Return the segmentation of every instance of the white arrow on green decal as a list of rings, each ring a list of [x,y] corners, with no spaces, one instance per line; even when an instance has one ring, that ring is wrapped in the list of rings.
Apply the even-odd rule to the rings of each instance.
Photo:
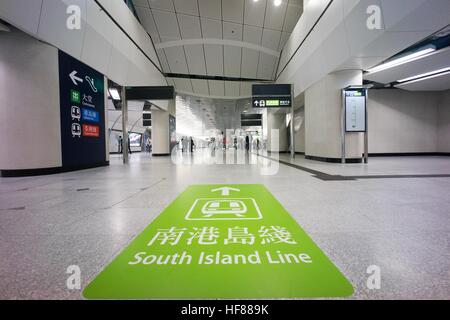
[[[223,193],[220,195],[224,196],[228,196],[230,195],[230,191],[233,191],[240,192],[240,189],[228,187],[221,187],[223,188],[219,188],[211,190],[212,193],[220,191]]]

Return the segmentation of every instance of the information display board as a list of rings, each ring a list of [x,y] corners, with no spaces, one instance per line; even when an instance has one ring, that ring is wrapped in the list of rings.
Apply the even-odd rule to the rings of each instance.
[[[59,50],[59,67],[60,101],[61,135],[62,164],[63,168],[105,164],[106,161],[105,132],[105,108],[104,85],[104,76],[100,73],[89,67],[83,63]]]
[[[143,126],[146,127],[151,127],[152,125],[152,117],[151,113],[145,112],[147,113],[143,113],[143,118],[142,116],[143,122]]]
[[[252,86],[252,104],[254,108],[287,108],[292,106],[292,99],[291,84],[258,84]]]
[[[345,95],[345,128],[346,132],[366,132],[366,89],[347,89],[344,91]]]
[[[131,101],[132,100],[173,100],[175,96],[175,90],[173,86],[149,86],[145,87],[127,87],[126,92],[127,100]]]
[[[241,114],[241,127],[247,127],[258,126],[262,126],[262,114]]]
[[[130,143],[130,147],[141,147],[142,145],[142,134],[136,133],[129,133]]]

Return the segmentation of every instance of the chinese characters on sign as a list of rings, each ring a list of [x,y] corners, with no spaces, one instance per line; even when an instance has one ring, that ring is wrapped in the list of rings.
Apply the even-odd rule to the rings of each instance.
[[[100,131],[99,126],[86,124],[83,124],[83,136],[88,137],[99,137]]]
[[[173,246],[177,245],[182,241],[186,241],[187,246],[194,243],[198,245],[215,245],[221,243],[226,245],[235,244],[253,245],[257,240],[261,245],[286,243],[293,245],[297,244],[289,231],[285,227],[275,226],[268,227],[264,226],[260,227],[256,237],[254,233],[249,233],[249,227],[237,227],[228,228],[226,232],[222,233],[218,227],[182,228],[173,227],[166,229],[158,229],[156,233],[147,245],[150,246],[157,244],[162,245],[169,245]],[[227,237],[223,237],[224,233]]]
[[[84,296],[89,299],[206,299],[337,297],[349,296],[353,291],[353,287],[263,185],[192,185],[173,202],[107,267],[84,289]]]

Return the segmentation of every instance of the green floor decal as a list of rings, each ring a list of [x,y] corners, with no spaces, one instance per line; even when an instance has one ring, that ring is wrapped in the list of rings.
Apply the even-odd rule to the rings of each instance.
[[[84,296],[89,299],[159,299],[262,298],[343,297],[352,295],[354,288],[266,188],[261,185],[196,185],[188,188],[111,263],[84,289]]]

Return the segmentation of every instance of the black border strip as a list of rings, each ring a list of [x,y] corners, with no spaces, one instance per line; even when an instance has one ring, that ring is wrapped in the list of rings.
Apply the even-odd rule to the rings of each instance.
[[[305,155],[305,159],[329,163],[341,163],[343,159],[339,158],[335,158],[321,157]],[[361,158],[347,158],[346,161],[347,164],[352,164],[363,163],[363,159]]]
[[[30,169],[8,170],[0,170],[0,176],[3,177],[9,178],[16,177],[25,177],[46,175],[50,175],[62,173],[82,170],[95,168],[109,166],[109,160],[104,162],[96,163],[95,164],[83,165],[67,167],[58,167],[44,168]]]
[[[429,317],[429,311],[434,310],[443,314],[448,310],[449,301],[444,299],[442,295],[436,294],[437,299],[441,298],[443,300],[425,300],[429,296],[425,294],[418,294],[419,300],[400,300],[404,297],[409,297],[404,293],[397,294],[399,300],[389,300],[319,299],[282,299],[260,300],[253,299],[247,300],[232,299],[226,300],[213,299],[207,300],[196,299],[176,300],[99,300],[95,301],[79,300],[6,300],[0,301],[0,306],[2,310],[26,317],[31,312],[45,314],[50,308],[62,314],[69,309],[72,317],[81,319],[90,313],[99,318],[108,313],[113,314],[118,318],[140,318],[144,310],[149,310],[156,315],[163,314],[165,319],[218,319],[291,319],[293,314],[298,314],[300,309],[303,315],[319,315],[330,318],[334,317],[338,314],[356,315],[349,319],[354,319],[370,310],[375,314],[383,315],[382,310],[389,310],[389,314],[400,315],[396,318],[412,318],[412,316]],[[186,313],[191,307],[214,308],[214,315]],[[259,310],[254,307],[259,306],[264,312],[249,314],[243,310],[252,310],[247,306],[252,306],[253,310]],[[368,295],[366,299],[373,299],[375,294],[373,293]],[[444,288],[436,285],[430,288],[440,289]],[[388,295],[384,294],[380,296],[388,299]],[[424,300],[419,299],[422,296]]]
[[[450,156],[450,152],[413,152],[411,153],[369,153],[369,157],[396,157],[423,156]]]
[[[192,79],[207,80],[228,81],[249,82],[268,82],[272,84],[273,80],[269,80],[245,78],[234,77],[216,76],[204,75],[190,74],[168,73],[164,74],[168,78],[175,78]]]
[[[308,38],[322,18],[328,10],[333,2],[335,1],[333,0],[330,1],[330,2],[322,13],[316,21],[310,30],[305,37],[301,42],[295,51],[291,56],[287,62],[284,66],[282,70],[278,73],[278,69],[277,71],[275,79],[276,82],[278,79],[284,71],[289,64],[293,58],[297,53],[300,48]],[[281,54],[280,56],[280,61],[281,59]]]
[[[170,153],[165,153],[153,154],[152,152],[152,156],[157,157],[163,157],[170,156]]]

